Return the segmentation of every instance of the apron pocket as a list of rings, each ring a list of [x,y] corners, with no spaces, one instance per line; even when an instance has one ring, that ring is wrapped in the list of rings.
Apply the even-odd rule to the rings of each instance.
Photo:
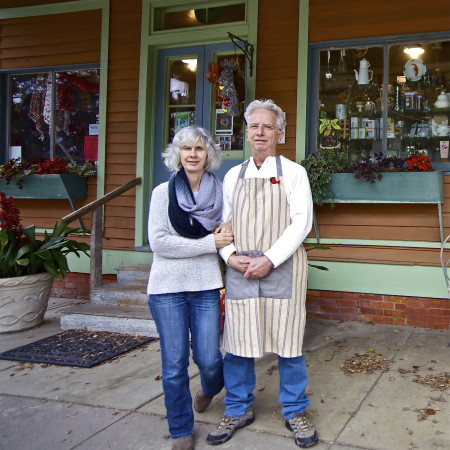
[[[265,277],[260,280],[260,297],[280,299],[290,299],[292,296],[293,263],[293,258],[291,257],[278,267],[271,270]]]
[[[241,272],[227,265],[226,280],[226,298],[237,300],[264,297],[269,298],[290,299],[292,295],[293,261],[292,257],[276,268],[271,270],[268,275],[261,279],[246,279]],[[248,252],[240,252],[240,254],[245,254],[250,257],[261,256],[263,252],[250,251]]]

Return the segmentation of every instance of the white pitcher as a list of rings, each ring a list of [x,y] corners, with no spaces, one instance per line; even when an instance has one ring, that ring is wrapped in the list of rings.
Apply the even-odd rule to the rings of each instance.
[[[355,75],[355,77],[359,85],[367,85],[372,79],[373,75],[373,71],[369,70],[370,64],[364,57],[360,62],[359,73],[355,70],[354,69]],[[369,71],[370,73],[370,79],[369,76]]]

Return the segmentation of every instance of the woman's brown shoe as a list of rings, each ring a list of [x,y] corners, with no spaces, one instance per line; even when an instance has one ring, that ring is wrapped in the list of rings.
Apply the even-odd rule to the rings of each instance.
[[[203,394],[202,390],[199,390],[196,395],[194,401],[194,408],[196,412],[201,413],[207,408],[213,399],[213,397],[208,397]]]
[[[172,450],[193,450],[194,448],[193,436],[191,435],[192,436],[187,436],[173,440]]]

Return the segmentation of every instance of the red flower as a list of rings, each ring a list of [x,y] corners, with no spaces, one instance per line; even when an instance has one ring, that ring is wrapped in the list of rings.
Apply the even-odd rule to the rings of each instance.
[[[276,177],[271,177],[270,180],[271,183],[274,184],[278,184],[280,183],[280,179],[279,181]]]
[[[4,192],[0,192],[0,229],[5,229],[12,232],[20,246],[22,244],[24,239],[22,235],[22,228],[20,215],[20,211],[15,205],[12,197],[7,197]]]
[[[419,154],[414,154],[405,160],[406,161],[408,170],[421,171],[433,171],[433,168],[430,161],[429,157],[425,155]]]

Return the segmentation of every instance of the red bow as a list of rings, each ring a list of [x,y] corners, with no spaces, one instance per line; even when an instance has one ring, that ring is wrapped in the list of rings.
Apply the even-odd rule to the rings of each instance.
[[[274,184],[279,184],[280,182],[281,181],[276,179],[278,178],[274,177],[271,177],[270,180],[271,183]]]

